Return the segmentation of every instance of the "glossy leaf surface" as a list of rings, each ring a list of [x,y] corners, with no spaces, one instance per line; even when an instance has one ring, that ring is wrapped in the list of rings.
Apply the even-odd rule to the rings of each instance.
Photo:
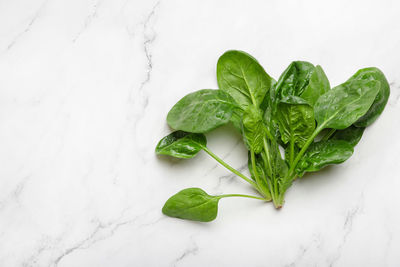
[[[260,153],[263,148],[263,139],[266,134],[266,128],[263,121],[263,116],[260,110],[250,105],[243,115],[242,126],[242,131],[245,143],[249,150],[253,150],[256,153]]]
[[[326,166],[332,164],[338,164],[343,162],[351,156],[353,152],[353,146],[347,142],[342,140],[329,140],[325,141],[322,141],[311,144],[302,158],[297,165],[296,171],[300,177],[306,172],[312,172],[317,171]]]
[[[315,118],[319,125],[323,124],[325,128],[344,129],[350,126],[366,113],[371,106],[376,96],[379,91],[380,83],[376,81],[355,80],[355,81],[346,82],[332,89],[326,93],[320,96],[315,104],[314,109]]]
[[[357,145],[361,138],[365,129],[364,127],[356,127],[352,125],[352,126],[342,130],[337,130],[334,134],[331,139],[336,140],[343,140],[351,144],[353,147]]]
[[[330,84],[328,79],[321,66],[317,65],[311,75],[309,82],[304,91],[301,95],[301,99],[302,98],[308,102],[313,107],[315,103],[319,97],[325,93],[330,90]]]
[[[156,147],[156,154],[163,155],[167,155],[179,158],[192,158],[201,150],[207,145],[206,137],[202,134],[189,133],[182,131],[176,131],[166,136],[160,140]]]
[[[285,143],[292,142],[297,145],[301,148],[307,140],[312,134],[315,128],[315,122],[312,107],[307,104],[298,104],[278,103],[277,117],[282,141]]]
[[[242,125],[241,125],[243,114],[243,110],[238,108],[234,109],[234,110],[230,119],[230,121],[237,130],[241,133],[242,131]]]
[[[176,130],[180,130],[195,133],[205,133],[229,122],[230,119],[235,106],[234,100],[227,94],[220,90],[204,89],[189,94],[187,95],[177,102],[169,112],[167,117],[167,121],[170,127]]]
[[[354,74],[349,80],[375,80],[380,82],[380,89],[372,105],[365,115],[362,116],[355,124],[355,126],[360,127],[366,127],[373,123],[379,116],[383,111],[388,101],[390,93],[390,87],[388,81],[384,75],[379,69],[374,67],[367,68],[361,69]]]
[[[231,50],[223,54],[219,59],[217,65],[217,77],[219,88],[231,95],[242,109],[246,109],[247,106],[252,105],[259,107],[271,86],[271,79],[257,60],[247,53],[241,51]]]
[[[208,222],[213,220],[216,218],[218,210],[218,204],[220,197],[216,196],[209,196],[206,192],[199,188],[188,188],[179,192],[168,199],[165,204],[162,210],[163,213],[168,216],[173,217],[190,220],[204,222]]]
[[[302,61],[293,61],[288,67],[282,74],[278,80],[276,87],[276,91],[278,99],[281,99],[288,96],[300,96],[303,92],[309,83],[311,77],[314,70],[314,65],[308,62]]]

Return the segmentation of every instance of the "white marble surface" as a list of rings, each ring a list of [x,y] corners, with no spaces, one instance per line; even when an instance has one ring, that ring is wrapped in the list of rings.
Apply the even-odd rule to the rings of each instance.
[[[398,170],[400,159],[400,50],[400,1],[318,1],[288,1],[280,0],[258,1],[176,1],[102,0],[96,1],[68,0],[1,0],[0,8],[0,266],[247,266],[400,266],[400,176]],[[277,212],[271,205],[248,199],[222,199],[218,219],[206,225],[164,217],[160,210],[166,198],[184,188],[198,186],[210,193],[251,193],[251,189],[203,153],[191,161],[166,160],[155,156],[154,147],[158,140],[170,131],[165,122],[166,113],[176,101],[189,92],[204,88],[216,88],[215,68],[218,57],[227,49],[241,49],[253,54],[276,79],[292,60],[307,60],[323,66],[333,85],[340,83],[361,67],[376,66],[383,70],[391,84],[392,93],[383,115],[365,133],[352,158],[341,166],[329,168],[295,183],[287,194],[285,207]],[[207,135],[211,149],[236,168],[245,167],[246,153],[239,136],[226,126]]]

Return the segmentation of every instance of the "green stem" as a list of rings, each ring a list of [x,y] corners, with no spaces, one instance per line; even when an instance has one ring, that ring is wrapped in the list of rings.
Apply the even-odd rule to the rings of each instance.
[[[271,164],[270,153],[267,141],[264,135],[263,142],[264,148],[267,159],[267,163],[266,165],[268,166],[271,176],[273,175]]]
[[[258,187],[256,183],[252,180],[241,173],[226,163],[220,158],[212,152],[206,147],[203,147],[203,150],[207,153],[218,162],[223,166],[244,180],[249,183],[258,190]]]
[[[309,146],[313,141],[316,136],[324,129],[325,123],[324,123],[319,126],[318,126],[310,137],[297,155],[295,159],[288,172],[288,177],[293,175],[293,172],[297,164]]]
[[[255,180],[258,186],[257,189],[261,195],[263,195],[266,199],[268,195],[268,192],[263,192],[265,191],[263,186],[262,185],[262,181],[258,172],[257,167],[255,160],[255,155],[254,151],[250,150],[250,152],[251,162],[255,178]]]
[[[250,153],[251,158],[251,162],[255,178],[257,182],[258,185],[259,183],[259,177],[258,172],[256,166],[257,168],[255,161],[255,156],[254,151],[251,150]]]
[[[259,197],[255,196],[240,194],[227,194],[223,195],[220,195],[219,198],[232,197],[243,197],[257,199],[266,201],[266,199],[264,198]]]
[[[330,129],[329,133],[328,131],[327,134],[320,140],[324,141],[327,141],[336,131],[336,129],[332,129],[334,128]]]
[[[290,144],[289,159],[289,160],[290,165],[289,163],[290,167],[293,163],[294,157],[294,141],[292,140],[290,140]]]
[[[270,172],[271,178],[273,180],[275,180],[274,173],[273,175],[272,169],[270,155],[269,147],[267,141],[265,137],[263,139],[264,150],[265,152],[265,157],[263,157],[264,163],[268,168]],[[267,182],[271,197],[273,202],[275,202],[275,194],[276,196],[275,190],[274,190],[272,185],[272,181],[267,177]]]
[[[268,128],[264,129],[266,130],[266,134],[271,141],[275,142],[275,137],[269,132]]]

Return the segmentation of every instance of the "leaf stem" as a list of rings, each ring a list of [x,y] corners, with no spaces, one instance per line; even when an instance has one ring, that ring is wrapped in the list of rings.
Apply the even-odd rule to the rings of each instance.
[[[320,140],[324,141],[327,141],[336,131],[336,129],[332,129],[334,128],[330,129],[330,131],[326,133],[326,135]]]
[[[203,150],[207,153],[218,162],[223,166],[233,173],[235,174],[244,180],[249,183],[258,190],[258,187],[256,183],[254,183],[254,181],[244,175],[240,172],[235,169],[226,163],[220,158],[212,152],[206,147],[203,147]]]
[[[292,138],[290,141],[289,159],[290,167],[293,163],[294,159],[294,141]]]
[[[313,141],[316,136],[324,129],[325,125],[325,122],[317,127],[313,133],[306,142],[305,144],[297,155],[295,159],[288,172],[288,177],[293,175],[293,172],[297,164],[309,146]]]
[[[266,162],[270,172],[271,176],[273,176],[273,174],[271,164],[270,153],[267,141],[264,135],[263,142],[264,148],[267,159],[265,160],[268,162]]]
[[[275,179],[274,173],[273,173],[271,165],[270,151],[269,148],[266,138],[264,136],[263,140],[264,150],[265,154],[264,152],[265,157],[263,157],[264,163],[268,168],[270,175],[271,179],[268,179],[268,174],[267,177],[267,182],[271,197],[274,203],[276,198],[276,193],[272,184],[272,183]]]
[[[257,199],[267,201],[265,198],[249,195],[239,194],[224,194],[226,195],[222,195],[218,196],[221,198],[230,197],[243,197]]]

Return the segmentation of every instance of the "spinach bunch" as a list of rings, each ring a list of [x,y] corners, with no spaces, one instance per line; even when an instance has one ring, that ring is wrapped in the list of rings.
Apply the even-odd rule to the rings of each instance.
[[[225,53],[218,59],[217,70],[218,90],[204,89],[188,94],[175,104],[168,114],[167,123],[176,131],[161,139],[156,148],[156,153],[185,159],[193,157],[202,150],[230,171],[248,183],[259,192],[259,196],[236,194],[228,194],[216,196],[209,195],[200,188],[190,188],[182,190],[168,199],[162,210],[165,215],[190,220],[208,222],[216,219],[219,199],[230,197],[244,197],[273,202],[276,209],[283,206],[285,193],[295,179],[301,177],[307,172],[315,172],[328,165],[342,163],[352,155],[355,146],[359,141],[366,127],[373,123],[382,112],[388,100],[390,89],[384,74],[377,68],[365,68],[358,71],[344,83],[332,88],[321,66],[302,61],[292,62],[282,74],[277,81],[268,75],[255,58],[245,52],[232,50]],[[206,133],[230,121],[241,134],[248,151],[248,167],[251,177],[246,176],[229,165],[207,148]],[[279,150],[284,150],[283,157]]]

